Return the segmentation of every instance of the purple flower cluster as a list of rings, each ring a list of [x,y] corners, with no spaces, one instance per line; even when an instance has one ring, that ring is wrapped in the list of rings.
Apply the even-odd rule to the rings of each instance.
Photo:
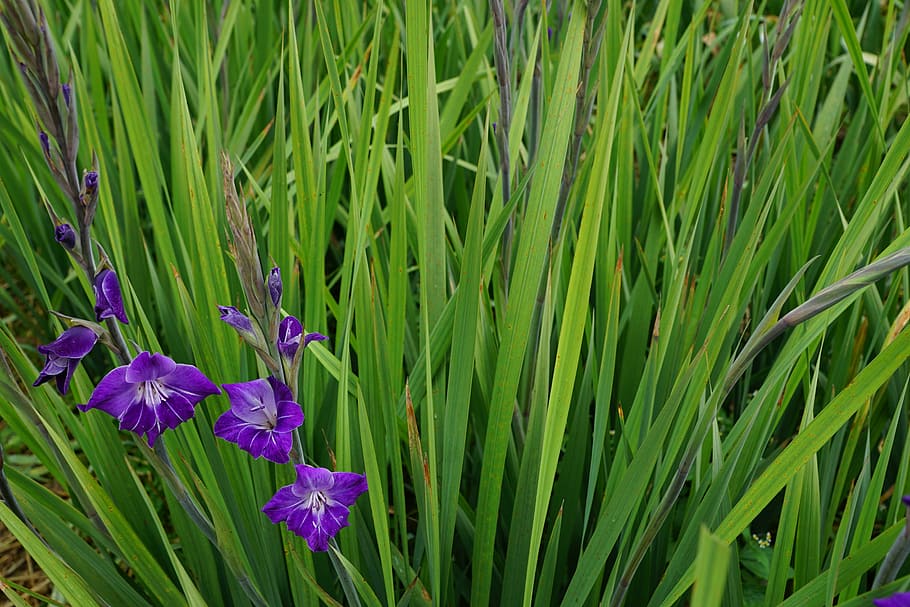
[[[214,426],[215,435],[238,446],[255,458],[262,457],[279,465],[294,461],[297,477],[296,483],[281,488],[261,509],[273,523],[286,522],[288,529],[305,539],[312,551],[326,551],[330,540],[348,523],[349,509],[360,495],[368,489],[365,475],[347,472],[334,472],[302,463],[302,454],[294,451],[295,434],[304,421],[304,415],[290,387],[275,377],[270,378],[222,385],[230,400],[230,408],[219,417]],[[286,316],[275,326],[280,311],[283,288],[279,267],[271,270],[262,287],[272,305],[270,313],[252,320],[233,306],[218,306],[222,320],[236,330],[243,339],[254,346],[266,365],[291,377],[296,376],[301,353],[310,342],[328,339],[320,333],[305,333],[301,322],[293,316]],[[261,342],[261,328],[275,339],[271,348]]]
[[[95,388],[88,402],[76,406],[83,412],[93,409],[104,411],[119,421],[119,428],[146,437],[149,446],[153,446],[159,435],[166,429],[172,429],[193,417],[196,405],[208,396],[221,393],[218,387],[193,365],[178,364],[166,355],[141,351],[131,361],[108,372]],[[87,356],[99,338],[97,331],[104,331],[98,324],[96,330],[80,324],[66,330],[55,341],[38,347],[38,352],[46,356],[46,362],[33,386],[38,386],[54,378],[59,392],[66,395],[73,375],[80,361]],[[93,287],[96,299],[95,314],[98,321],[110,318],[128,324],[117,273],[105,267],[94,276]],[[62,224],[55,229],[55,238],[65,246],[76,237],[68,224]],[[129,359],[128,353],[121,351],[121,355]]]

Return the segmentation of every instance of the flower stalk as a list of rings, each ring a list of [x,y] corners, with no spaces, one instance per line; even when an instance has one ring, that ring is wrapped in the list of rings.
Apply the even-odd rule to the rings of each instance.
[[[618,607],[622,602],[637,569],[677,501],[717,413],[718,406],[729,393],[754,359],[769,344],[789,329],[805,322],[829,309],[849,296],[897,270],[910,264],[910,247],[905,247],[856,271],[824,288],[805,302],[775,321],[785,301],[808,267],[804,266],[779,295],[746,344],[730,365],[721,385],[709,401],[713,404],[713,409],[705,413],[696,427],[675,474],[643,535],[637,542],[610,601],[611,607]]]

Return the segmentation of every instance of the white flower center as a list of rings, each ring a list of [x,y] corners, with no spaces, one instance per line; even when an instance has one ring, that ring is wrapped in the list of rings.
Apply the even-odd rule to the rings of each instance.
[[[140,382],[137,386],[137,393],[140,400],[147,406],[156,407],[167,399],[171,392],[162,384],[155,380]]]
[[[312,491],[304,501],[305,507],[317,514],[321,514],[324,509],[327,502],[328,498],[322,491]]]

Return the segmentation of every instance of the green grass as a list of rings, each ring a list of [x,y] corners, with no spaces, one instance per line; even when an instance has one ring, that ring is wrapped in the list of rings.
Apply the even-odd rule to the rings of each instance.
[[[910,493],[910,433],[906,405],[910,276],[901,263],[846,284],[843,301],[812,297],[855,271],[910,245],[904,200],[910,157],[906,7],[902,4],[807,0],[781,18],[782,2],[572,1],[530,2],[518,29],[514,2],[506,3],[511,49],[511,200],[503,200],[497,120],[501,109],[489,2],[230,2],[41,0],[65,76],[71,69],[79,114],[79,172],[98,156],[101,196],[92,234],[120,274],[129,318],[126,340],[197,366],[217,383],[252,381],[268,371],[218,316],[217,304],[247,307],[232,257],[219,158],[226,152],[255,228],[264,272],[277,263],[284,277],[284,310],[331,339],[308,347],[296,383],[306,419],[301,433],[308,462],[366,474],[371,490],[354,505],[337,564],[259,512],[277,488],[293,480],[291,468],[253,459],[211,433],[214,421],[229,405],[224,394],[202,402],[193,420],[162,436],[178,478],[215,529],[216,546],[192,522],[151,453],[102,413],[75,411],[116,360],[98,347],[75,374],[70,396],[31,386],[42,362],[35,349],[65,328],[49,311],[91,319],[92,285],[56,242],[46,208],[74,224],[73,209],[45,165],[32,108],[5,28],[0,75],[0,438],[33,464],[8,457],[3,468],[18,502],[46,545],[2,503],[0,517],[71,604],[196,605],[349,603],[337,571],[364,605],[598,605],[859,605],[908,585],[910,569],[873,591],[874,573],[905,523],[900,496]],[[776,322],[805,301],[812,312],[778,333]],[[510,229],[512,258],[502,260],[503,234]],[[552,239],[553,218],[565,208],[560,234]]]

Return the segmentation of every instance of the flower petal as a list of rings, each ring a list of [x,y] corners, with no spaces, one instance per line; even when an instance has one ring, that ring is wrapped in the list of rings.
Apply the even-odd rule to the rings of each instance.
[[[286,316],[279,325],[277,345],[280,354],[289,360],[293,359],[300,344],[303,330],[302,325],[296,317],[292,316]]]
[[[126,381],[127,366],[122,366],[112,370],[98,383],[87,404],[76,406],[82,411],[97,408],[119,419],[130,406],[138,400],[137,386]]]
[[[360,474],[348,472],[333,472],[334,484],[329,493],[330,498],[347,506],[352,505],[361,494],[365,493],[368,489],[366,476]]]
[[[216,395],[220,393],[220,389],[195,366],[186,364],[177,364],[173,371],[159,378],[160,383],[172,390],[178,391],[186,395],[194,405],[209,395]]]
[[[262,451],[262,456],[266,459],[275,463],[284,464],[290,462],[290,453],[294,439],[290,433],[281,433],[272,431],[268,433],[269,439]]]
[[[268,502],[263,506],[262,510],[274,525],[286,519],[295,509],[301,505],[301,500],[292,490],[292,485],[281,487]]]
[[[100,321],[106,318],[114,317],[124,324],[129,324],[125,313],[120,285],[116,273],[112,270],[105,268],[98,273],[94,280],[94,288],[96,299],[95,311],[97,320]]]
[[[268,381],[261,379],[233,384],[222,384],[231,402],[231,409],[237,417],[258,427],[264,427],[270,424],[276,417],[277,411],[273,390]]]
[[[303,340],[303,345],[304,347],[308,346],[311,342],[316,341],[323,341],[328,339],[328,337],[317,332],[313,332],[306,334]]]
[[[137,356],[128,366],[125,381],[132,383],[137,383],[145,381],[154,381],[173,372],[177,365],[172,359],[162,354],[142,351]]]
[[[91,350],[97,341],[97,335],[89,328],[82,326],[74,326],[64,331],[57,339],[50,343],[45,345],[40,345],[37,349],[40,354],[47,355],[53,354],[59,357],[74,358],[78,359],[87,355]]]
[[[277,413],[275,429],[276,432],[289,432],[301,426],[304,420],[304,415],[299,404],[288,400],[284,400],[277,403]]]

